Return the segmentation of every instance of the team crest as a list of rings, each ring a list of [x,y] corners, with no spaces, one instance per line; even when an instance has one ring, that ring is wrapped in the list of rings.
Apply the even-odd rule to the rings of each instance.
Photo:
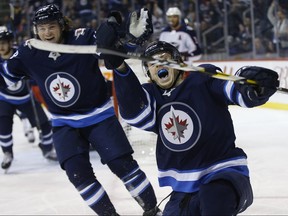
[[[196,112],[190,107],[186,104],[178,102],[172,102],[162,107],[159,111],[159,116],[163,116],[160,122],[160,128],[159,133],[162,141],[165,146],[172,151],[179,152],[188,150],[192,148],[197,142],[200,136],[201,132],[201,124],[198,116]]]
[[[50,97],[54,103],[61,107],[68,107],[74,104],[78,99],[80,95],[80,85],[76,79],[72,76],[69,74],[65,72],[58,72],[51,75],[46,79],[45,84],[46,91],[47,91]]]
[[[13,85],[8,86],[6,90],[6,91],[11,93],[13,94],[21,92],[24,88],[25,86],[25,82],[21,80],[17,82],[12,84]]]

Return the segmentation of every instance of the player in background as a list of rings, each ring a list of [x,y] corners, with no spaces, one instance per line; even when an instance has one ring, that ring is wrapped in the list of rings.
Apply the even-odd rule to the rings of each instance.
[[[171,44],[177,48],[181,54],[183,60],[186,64],[191,65],[196,61],[200,59],[202,55],[202,51],[198,42],[195,30],[191,27],[187,25],[182,18],[182,13],[178,7],[170,7],[166,13],[166,17],[168,22],[168,26],[163,29],[159,37],[159,41],[165,41]]]
[[[260,85],[241,84],[230,81],[215,79],[202,73],[193,72],[184,79],[182,71],[158,65],[143,62],[144,69],[151,81],[141,85],[131,68],[124,62],[122,57],[111,56],[104,61],[113,68],[114,82],[121,115],[124,120],[131,125],[144,130],[154,132],[158,135],[156,150],[156,159],[159,172],[158,177],[160,186],[170,186],[172,190],[171,196],[163,211],[163,215],[237,215],[251,205],[253,201],[253,194],[250,182],[246,153],[240,148],[235,145],[235,136],[232,119],[228,109],[229,105],[238,105],[244,107],[254,107],[264,104],[276,91],[276,87],[279,86],[278,75],[275,71],[266,68],[250,66],[242,67],[237,71],[236,75],[255,80]],[[148,45],[143,56],[167,60],[171,59],[182,64],[181,54],[175,47],[163,41],[158,41]],[[113,49],[117,43],[112,37],[99,37],[99,43]],[[204,68],[212,74],[222,70],[216,66],[211,64],[202,64]],[[117,29],[112,30],[107,35],[117,34]]]
[[[12,135],[13,123],[13,117],[17,110],[18,110],[25,115],[33,127],[37,126],[36,125],[36,121],[33,110],[35,108],[39,117],[40,125],[42,133],[39,139],[40,141],[39,146],[42,152],[44,157],[50,160],[57,160],[53,145],[52,136],[52,128],[50,123],[44,111],[39,103],[35,99],[35,107],[32,105],[28,87],[26,84],[27,80],[22,80],[15,83],[7,88],[0,88],[0,142],[2,150],[4,154],[3,160],[1,164],[2,169],[8,169],[11,165],[14,156],[13,151],[13,139]],[[13,32],[9,30],[4,26],[1,26],[0,31],[0,61],[2,64],[6,60],[10,58],[16,51],[13,47],[13,38],[14,40]]]
[[[19,111],[20,110],[16,110],[16,114],[20,119],[22,123],[23,127],[23,129],[25,137],[27,137],[29,143],[34,143],[35,139],[34,129],[32,127],[30,123],[28,118],[27,117],[24,113]]]
[[[110,169],[123,183],[132,196],[144,210],[143,215],[155,215],[158,210],[156,197],[152,185],[133,157],[133,150],[115,114],[113,104],[109,95],[107,85],[98,65],[99,61],[99,55],[69,54],[39,50],[30,46],[28,41],[19,47],[15,55],[0,66],[0,82],[1,86],[9,85],[10,82],[16,82],[27,76],[32,78],[37,84],[52,116],[53,140],[61,168],[65,170],[68,178],[78,191],[80,195],[93,211],[99,215],[117,215],[116,210],[104,188],[95,176],[89,156],[90,143],[98,153],[102,163],[107,165]],[[81,45],[92,45],[96,44],[95,30],[86,28],[71,29],[68,18],[64,17],[58,6],[53,3],[39,8],[35,13],[33,20],[34,32],[38,39],[51,43]],[[131,23],[133,31],[141,32],[145,30],[147,11],[141,11],[140,23]],[[121,194],[118,194],[120,200]]]
[[[34,143],[35,139],[34,129],[31,125],[26,115],[18,110],[16,110],[16,114],[18,115],[21,120],[23,126],[23,130],[25,135],[27,138],[29,143]],[[25,83],[29,86],[30,92],[30,94],[33,94],[38,103],[39,102],[43,108],[47,109],[47,106],[45,101],[44,100],[38,87],[33,81],[29,81]]]

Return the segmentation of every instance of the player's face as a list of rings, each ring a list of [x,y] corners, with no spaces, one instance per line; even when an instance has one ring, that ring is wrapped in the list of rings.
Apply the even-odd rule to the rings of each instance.
[[[36,26],[36,30],[39,37],[42,41],[45,41],[55,43],[61,43],[62,37],[62,29],[58,22],[57,21],[53,21],[48,23],[43,24],[39,24]]]
[[[169,25],[173,28],[177,28],[178,27],[180,23],[179,16],[177,15],[173,15],[171,16],[167,16],[167,18]]]
[[[170,89],[175,82],[175,78],[176,79],[179,72],[179,71],[174,69],[159,65],[148,64],[148,68],[150,73],[150,79],[156,83],[157,85],[163,89]],[[172,58],[170,54],[168,53],[161,53],[154,55],[153,58],[159,59],[168,60]]]
[[[9,53],[11,52],[12,45],[12,42],[11,42],[7,40],[0,40],[0,55],[1,57],[6,59],[6,56],[10,54]],[[9,55],[8,57],[10,57]]]

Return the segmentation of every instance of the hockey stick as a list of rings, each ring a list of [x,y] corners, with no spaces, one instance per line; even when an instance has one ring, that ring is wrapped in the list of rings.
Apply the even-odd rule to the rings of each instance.
[[[146,57],[139,53],[127,52],[129,53],[123,53],[118,51],[102,48],[100,48],[95,45],[73,45],[59,44],[47,42],[36,39],[30,39],[25,43],[29,46],[38,49],[46,51],[63,53],[76,54],[98,54],[103,53],[107,54],[120,56],[126,58],[135,59],[145,61],[157,65],[162,65],[171,68],[184,71],[194,71],[203,73],[211,77],[219,79],[231,81],[236,82],[242,84],[246,84],[257,85],[257,82],[253,80],[238,76],[231,75],[220,72],[213,73],[206,71],[204,67],[188,66],[187,64],[183,63],[180,64],[175,61],[171,60],[165,60],[157,59],[150,57]],[[284,93],[288,93],[288,89],[283,88],[281,87],[277,87],[277,90]]]
[[[12,22],[11,25],[13,29],[12,28],[13,32],[15,30],[14,25],[15,11],[13,4],[9,3],[10,15],[10,21]]]
[[[29,80],[25,80],[27,88],[28,88],[31,102],[34,115],[36,124],[36,127],[38,131],[40,139],[42,139],[43,138],[42,133],[42,132],[39,116],[37,111],[36,104],[33,92],[31,87],[29,83]]]

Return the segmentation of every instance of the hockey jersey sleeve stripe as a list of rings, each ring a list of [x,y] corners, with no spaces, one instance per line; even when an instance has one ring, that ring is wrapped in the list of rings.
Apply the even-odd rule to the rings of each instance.
[[[143,88],[144,92],[145,92],[148,103],[146,107],[141,113],[141,114],[136,117],[131,119],[127,119],[123,118],[127,123],[132,125],[136,125],[140,123],[146,118],[151,115],[152,111],[153,113],[153,117],[150,118],[155,119],[156,119],[155,115],[156,115],[154,111],[155,111],[156,105],[156,103],[154,99],[152,99],[154,102],[152,107],[151,102],[151,100],[149,95],[147,91]]]
[[[6,61],[4,62],[3,63],[3,67],[4,73],[3,75],[7,78],[12,81],[14,80],[18,81],[24,77],[22,77],[16,76],[10,73],[7,65],[7,61]]]
[[[225,90],[226,95],[231,102],[234,102],[232,98],[232,92],[233,82],[231,82],[227,81],[224,88]]]
[[[26,102],[30,100],[30,95],[20,96],[16,96],[4,94],[5,93],[0,92],[0,99],[2,98],[3,100],[8,101],[14,104],[21,104]]]
[[[225,94],[228,99],[233,103],[246,108],[247,106],[244,101],[243,97],[242,96],[235,88],[234,82],[230,81],[227,81],[224,88]]]
[[[151,112],[151,116],[152,114],[151,119],[152,117],[151,121],[149,121],[144,125],[141,127],[138,126],[139,129],[147,130],[155,126],[156,120],[156,114],[153,112]],[[155,100],[153,107],[154,105],[154,111],[156,107],[156,102]]]
[[[4,80],[6,85],[5,87],[14,85],[17,82],[21,79],[21,77],[17,77],[11,74],[8,69],[7,64],[7,62],[3,62],[1,65],[0,69],[0,73],[2,76],[3,80]],[[2,88],[3,87],[2,85],[2,81],[1,84]]]

